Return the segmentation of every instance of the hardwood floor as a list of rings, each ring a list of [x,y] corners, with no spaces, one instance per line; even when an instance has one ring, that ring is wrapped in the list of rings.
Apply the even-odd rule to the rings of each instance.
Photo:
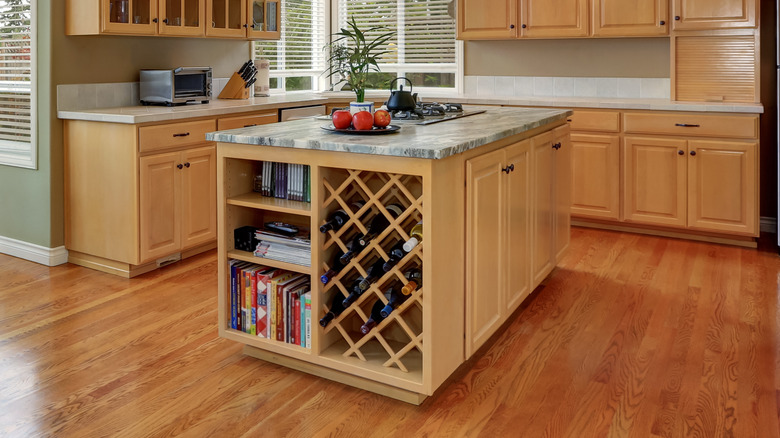
[[[0,436],[113,437],[163,436],[222,437],[247,436],[564,437],[778,437],[777,335],[778,331],[777,291],[780,261],[775,248],[756,250],[574,227],[571,248],[565,260],[519,309],[514,318],[434,395],[417,407],[244,356],[239,344],[216,337],[216,253],[212,251],[130,280],[71,265],[50,268],[0,254]]]

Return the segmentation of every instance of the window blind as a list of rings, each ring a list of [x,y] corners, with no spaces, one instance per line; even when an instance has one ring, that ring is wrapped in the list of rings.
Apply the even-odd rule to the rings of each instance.
[[[34,46],[32,26],[32,0],[0,0],[0,164],[14,165],[26,167],[35,167],[33,84],[33,52]]]
[[[268,59],[270,63],[271,77],[277,79],[276,84],[272,83],[271,89],[292,90],[315,89],[320,75],[325,69],[326,55],[321,48],[327,44],[327,33],[326,22],[328,15],[327,0],[284,0],[281,6],[281,38],[277,41],[257,41],[254,45],[254,56],[256,60],[262,58]]]

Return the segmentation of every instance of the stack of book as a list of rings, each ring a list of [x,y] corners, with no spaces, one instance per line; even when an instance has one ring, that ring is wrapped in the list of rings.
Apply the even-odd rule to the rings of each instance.
[[[229,260],[231,277],[230,296],[230,315],[229,328],[260,337],[311,348],[311,285],[309,276],[237,260]]]
[[[310,202],[311,198],[310,179],[310,167],[306,165],[271,162],[261,162],[260,174],[256,176],[254,191],[258,192],[265,196],[304,202]]]
[[[295,236],[287,236],[263,230],[257,230],[255,236],[259,242],[254,252],[255,257],[266,258],[304,266],[311,266],[311,243],[308,234],[301,233]]]

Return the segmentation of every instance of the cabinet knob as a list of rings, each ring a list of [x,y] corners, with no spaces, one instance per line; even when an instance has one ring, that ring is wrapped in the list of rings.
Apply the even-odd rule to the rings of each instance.
[[[169,22],[170,21],[166,18],[161,21],[165,24],[168,24]]]
[[[515,25],[514,24],[510,24],[510,29],[514,29],[515,27]]]
[[[681,19],[680,16],[676,16],[673,18],[677,21],[679,21]]]
[[[182,164],[178,164],[176,167],[181,170],[183,167],[183,165]]]
[[[158,23],[158,18],[155,18],[151,21],[153,21],[153,23]]]
[[[696,152],[695,151],[691,151],[690,154],[691,156],[695,156],[696,154]]]
[[[244,29],[245,28],[248,28],[250,26],[247,24],[243,24]]]
[[[502,172],[506,172],[508,174],[513,171],[514,171],[514,164],[511,164],[505,168],[502,169]]]
[[[524,29],[528,27],[527,26],[526,24],[522,24],[522,26],[520,26]]]
[[[676,123],[675,126],[680,127],[700,127],[700,125],[698,124],[677,123]]]
[[[683,150],[679,150],[678,153],[678,155],[682,155],[680,156],[684,155],[684,151]]]
[[[662,26],[664,26],[666,24],[664,20],[661,20],[659,24]]]
[[[192,165],[188,162],[187,162],[183,164],[185,165],[184,166],[188,168]]]

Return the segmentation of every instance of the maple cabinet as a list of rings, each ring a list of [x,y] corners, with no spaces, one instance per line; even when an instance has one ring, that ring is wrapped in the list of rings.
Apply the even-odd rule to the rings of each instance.
[[[279,0],[208,0],[207,11],[207,19],[206,36],[246,39],[280,39],[280,27],[281,5]]]
[[[588,0],[520,0],[520,32],[523,37],[541,38],[558,37],[583,37],[589,34],[589,27]]]
[[[620,167],[620,137],[616,135],[599,135],[579,133],[572,133],[571,138],[572,159],[571,214],[575,216],[612,219],[617,220],[620,214],[619,205]]]
[[[668,35],[669,31],[668,14],[668,0],[638,0],[630,2],[623,0],[593,0],[592,16],[593,36],[659,36]]]
[[[673,30],[699,30],[741,28],[755,28],[757,24],[758,0],[672,0],[674,19]]]

